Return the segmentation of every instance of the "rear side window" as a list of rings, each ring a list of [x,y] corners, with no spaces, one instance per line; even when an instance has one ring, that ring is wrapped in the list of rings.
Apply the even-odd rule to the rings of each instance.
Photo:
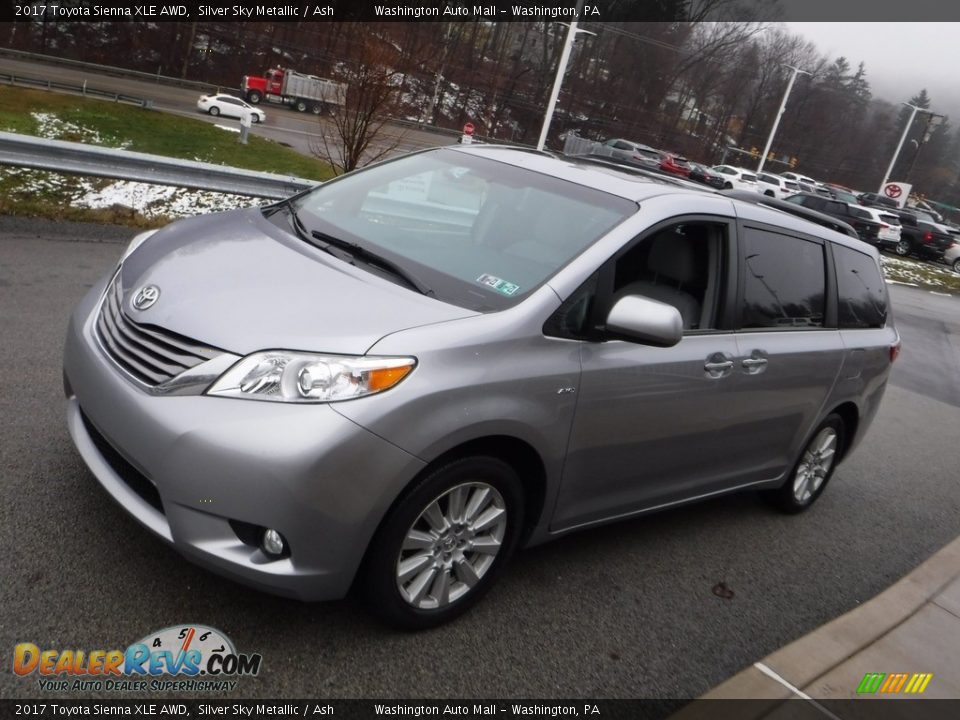
[[[743,235],[745,260],[744,293],[741,327],[745,329],[767,328],[780,329],[822,327],[824,322],[825,302],[825,267],[823,247],[817,243],[794,237],[748,227]]]
[[[887,299],[885,285],[875,261],[870,256],[840,245],[834,245],[833,250],[836,267],[839,297],[838,308],[839,323],[841,328],[876,328],[885,326],[887,312]]]

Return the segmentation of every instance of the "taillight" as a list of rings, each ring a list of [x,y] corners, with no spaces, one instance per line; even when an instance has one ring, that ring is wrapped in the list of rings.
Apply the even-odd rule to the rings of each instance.
[[[898,338],[898,340],[890,345],[889,350],[889,355],[891,364],[895,362],[899,355],[901,350],[901,342]]]
[[[928,243],[932,240],[933,236],[933,234],[931,231],[927,231],[923,237],[923,242]]]

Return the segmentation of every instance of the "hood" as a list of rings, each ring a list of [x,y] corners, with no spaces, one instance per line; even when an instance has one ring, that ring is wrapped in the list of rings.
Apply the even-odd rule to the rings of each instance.
[[[360,355],[385,335],[409,328],[471,316],[478,313],[418,294],[412,289],[348,264],[286,232],[264,218],[259,208],[196,217],[174,223],[158,232],[126,259],[122,267],[123,310],[137,323],[159,326],[197,341],[241,355],[263,349],[283,349]],[[141,311],[131,305],[137,291],[148,285],[156,286],[161,293],[153,305]]]

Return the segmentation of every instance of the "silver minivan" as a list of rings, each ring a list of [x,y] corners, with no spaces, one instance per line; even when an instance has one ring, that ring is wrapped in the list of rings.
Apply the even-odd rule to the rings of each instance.
[[[465,611],[488,590],[515,550],[584,528],[738,490],[757,489],[791,514],[808,509],[874,419],[899,345],[875,248],[777,210],[593,164],[520,149],[474,146],[423,151],[361,170],[274,205],[182,220],[134,239],[120,261],[83,299],[69,323],[64,363],[69,428],[79,453],[107,492],[143,525],[195,563],[260,589],[308,600],[336,599],[356,587],[380,616],[401,627],[435,626]]]

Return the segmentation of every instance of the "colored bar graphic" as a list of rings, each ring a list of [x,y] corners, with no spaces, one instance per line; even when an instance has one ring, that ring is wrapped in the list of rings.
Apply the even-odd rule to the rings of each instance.
[[[933,673],[866,673],[856,689],[856,694],[896,694],[900,693],[909,694],[923,694],[933,677]]]

